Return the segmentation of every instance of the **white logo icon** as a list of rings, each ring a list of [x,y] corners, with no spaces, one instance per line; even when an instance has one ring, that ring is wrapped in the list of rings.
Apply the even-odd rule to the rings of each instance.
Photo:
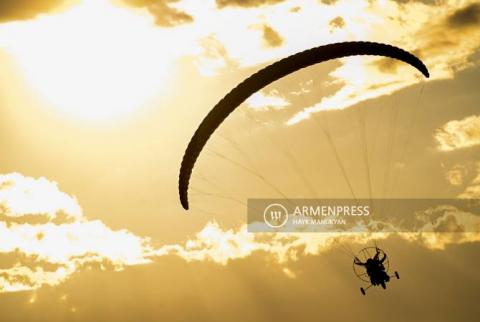
[[[265,209],[264,214],[264,220],[266,224],[272,228],[279,228],[283,226],[287,223],[288,219],[288,212],[286,208],[282,205],[280,204],[271,204]]]

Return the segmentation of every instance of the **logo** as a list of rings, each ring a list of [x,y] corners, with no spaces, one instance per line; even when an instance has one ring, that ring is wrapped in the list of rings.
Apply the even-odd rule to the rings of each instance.
[[[264,214],[264,220],[266,224],[272,228],[279,228],[283,226],[287,223],[288,219],[288,212],[286,208],[282,205],[280,204],[271,204],[265,209]]]

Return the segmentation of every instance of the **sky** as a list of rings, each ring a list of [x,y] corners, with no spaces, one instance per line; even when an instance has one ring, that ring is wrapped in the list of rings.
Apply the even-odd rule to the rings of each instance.
[[[476,201],[480,196],[480,91],[480,3],[466,0],[52,0],[4,0],[0,2],[0,164],[0,307],[4,321],[288,321],[336,320],[341,321],[471,321],[480,314],[476,297],[480,283],[477,267],[480,248],[480,224],[477,214],[469,214],[470,226],[461,225],[464,214],[453,212],[447,217],[457,233],[414,231],[395,233],[251,233],[247,231],[247,198],[464,198]],[[390,59],[362,56],[330,61],[298,71],[268,86],[248,98],[213,135],[196,164],[190,187],[190,211],[183,210],[178,199],[178,173],[185,148],[204,115],[227,93],[248,76],[275,61],[308,48],[343,41],[377,41],[397,46],[416,54],[431,71],[428,80],[410,66]],[[364,284],[352,273],[352,257],[344,248],[357,251],[376,242],[389,253],[390,266],[401,273],[401,280],[389,283],[387,291],[372,288],[364,298],[358,288]],[[439,228],[444,217],[431,217],[432,225]]]

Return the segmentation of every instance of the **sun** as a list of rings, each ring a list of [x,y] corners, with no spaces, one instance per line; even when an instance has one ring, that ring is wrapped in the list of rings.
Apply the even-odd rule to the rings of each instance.
[[[26,81],[28,87],[48,106],[77,119],[89,121],[98,121],[113,120],[129,115],[156,97],[164,93],[168,85],[175,61],[175,54],[169,48],[167,32],[156,27],[150,17],[135,13],[128,9],[114,6],[107,0],[85,0],[61,14],[40,17],[33,21],[13,23],[3,27],[0,33],[0,45],[10,52]]]

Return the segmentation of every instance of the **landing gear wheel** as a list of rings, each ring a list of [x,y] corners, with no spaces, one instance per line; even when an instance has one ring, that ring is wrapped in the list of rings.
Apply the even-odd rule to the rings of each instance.
[[[394,273],[397,279],[399,279],[400,278],[398,273],[396,270]]]
[[[363,287],[360,288],[362,294],[365,295],[366,295],[365,291]]]
[[[382,288],[385,289],[386,289],[386,285],[385,282],[382,281],[381,284]]]

